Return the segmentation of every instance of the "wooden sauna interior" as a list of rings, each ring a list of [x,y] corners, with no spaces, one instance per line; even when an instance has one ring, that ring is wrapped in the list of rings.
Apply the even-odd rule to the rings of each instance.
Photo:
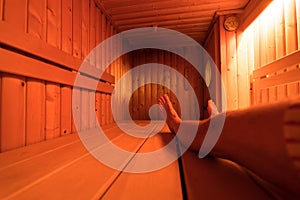
[[[212,98],[218,106],[231,110],[242,109],[258,105],[282,101],[300,96],[300,0],[150,0],[146,1],[128,0],[0,0],[0,199],[178,199],[270,199],[269,194],[255,187],[236,165],[223,160],[198,159],[197,155],[187,151],[179,160],[157,171],[137,174],[115,170],[99,162],[90,155],[80,141],[77,132],[93,130],[98,122],[112,142],[125,150],[133,152],[149,152],[159,149],[171,140],[171,134],[158,134],[150,138],[135,138],[128,135],[118,128],[111,113],[110,102],[114,86],[125,73],[137,66],[147,63],[161,63],[171,67],[187,77],[197,96],[200,112],[200,120],[209,117],[206,108],[208,99]],[[222,97],[212,94],[208,96],[207,87],[204,80],[186,60],[170,52],[157,49],[141,49],[130,52],[116,59],[104,72],[95,91],[91,86],[83,84],[73,88],[75,78],[81,64],[93,48],[107,38],[123,31],[144,27],[161,27],[178,31],[189,36],[202,45],[211,56],[220,72],[226,92],[226,105],[222,105]],[[162,94],[168,93],[177,112],[183,105],[186,112],[193,114],[193,104],[179,105],[175,95],[165,86],[154,84],[147,84],[142,86],[131,95],[129,109],[132,119],[142,126],[149,122],[148,110]],[[91,79],[100,79],[93,74],[101,69],[110,52],[104,52],[101,56],[90,57],[91,72],[81,75]],[[151,71],[150,67],[136,80],[126,83],[117,99],[118,103],[122,104],[129,88],[155,78],[147,76]],[[74,104],[81,117],[79,125],[75,127],[72,114],[72,92],[82,97]],[[238,29],[230,31],[224,28],[224,23],[229,16],[239,21]],[[176,85],[177,76],[164,70],[161,74],[168,85]],[[239,183],[227,185],[227,181],[233,176],[238,177]],[[96,120],[88,108],[95,104]],[[121,109],[117,114],[118,119],[122,119],[125,111]],[[224,171],[223,176],[215,176],[213,171]],[[219,85],[208,85],[213,90],[217,90]],[[160,132],[170,132],[167,127]],[[122,48],[122,43],[115,48]]]

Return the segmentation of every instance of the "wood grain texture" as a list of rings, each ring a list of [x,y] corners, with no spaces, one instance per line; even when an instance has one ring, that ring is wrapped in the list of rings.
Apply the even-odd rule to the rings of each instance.
[[[66,52],[71,55],[72,55],[73,45],[73,9],[72,0],[63,0],[61,3],[61,14],[62,12],[61,20],[62,28],[61,32],[61,36],[62,50]]]
[[[25,116],[26,102],[26,82],[23,77],[7,74],[2,74],[1,95],[1,118],[0,116],[1,122],[1,152],[5,151],[19,147],[25,146],[25,122],[26,114]]]
[[[71,126],[72,116],[71,117],[72,113],[72,92],[71,87],[67,86],[61,86],[60,90],[61,94],[61,115],[60,117],[61,121],[60,130],[60,134],[61,136],[69,134],[71,134],[72,130]]]
[[[60,85],[58,84],[47,82],[46,85],[46,122],[45,127],[46,135],[46,139],[52,139],[60,136],[61,117],[60,112],[61,114],[61,104],[60,99],[61,101],[61,96]]]
[[[47,17],[47,43],[59,49],[61,49],[61,34],[62,28],[61,19],[62,15],[61,6],[61,0],[48,0],[47,3],[47,11],[46,9]]]
[[[28,33],[44,41],[46,41],[46,1],[36,0],[30,0],[28,4],[28,14],[27,29]]]
[[[26,145],[28,145],[39,142],[45,140],[45,115],[46,117],[45,110],[46,101],[45,94],[45,85],[44,81],[42,81],[35,79],[29,79],[31,78],[27,79],[26,98]]]

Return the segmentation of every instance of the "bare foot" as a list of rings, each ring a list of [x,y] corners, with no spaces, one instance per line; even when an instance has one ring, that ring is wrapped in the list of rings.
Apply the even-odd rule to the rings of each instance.
[[[167,116],[166,122],[170,130],[174,133],[176,133],[178,131],[180,123],[181,123],[181,119],[180,118],[173,107],[171,102],[167,94],[165,94],[159,98],[158,101],[159,105],[160,105],[165,109]]]
[[[213,117],[219,114],[218,110],[215,104],[212,100],[208,100],[208,105],[207,109],[210,117]]]

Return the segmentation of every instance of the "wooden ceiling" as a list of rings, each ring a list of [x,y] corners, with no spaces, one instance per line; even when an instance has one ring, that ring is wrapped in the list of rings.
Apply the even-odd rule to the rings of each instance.
[[[215,13],[220,12],[234,13],[236,11],[245,8],[250,0],[98,0],[101,6],[114,24],[119,32],[135,28],[148,27],[160,27],[167,28],[179,31],[193,38],[201,44],[203,43],[207,35]]]

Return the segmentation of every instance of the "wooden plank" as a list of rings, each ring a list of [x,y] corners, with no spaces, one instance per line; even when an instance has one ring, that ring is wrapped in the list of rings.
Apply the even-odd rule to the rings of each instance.
[[[27,20],[27,4],[26,6],[27,1],[12,0],[8,1],[4,1],[2,2],[3,8],[3,17],[4,21],[14,26],[14,29],[23,32],[25,32],[27,28],[26,26]]]
[[[279,1],[278,3],[281,8],[281,9],[276,8],[278,9],[278,14],[275,16],[276,20],[275,26],[276,34],[275,32],[276,48],[276,59],[283,57],[286,53],[285,35],[285,28],[284,19],[285,21],[284,14],[284,3],[283,1]]]
[[[7,74],[2,74],[2,81],[1,88],[2,86],[1,97],[1,112],[0,110],[1,115],[0,120],[1,118],[1,152],[9,150],[15,148],[20,147],[25,145],[25,126],[26,90],[26,83],[24,78],[19,76]]]
[[[249,107],[250,100],[249,96],[250,92],[250,85],[248,65],[248,60],[247,58],[248,54],[248,50],[249,48],[247,42],[248,37],[244,37],[240,42],[237,49],[237,72],[238,92],[238,108],[245,108]]]
[[[239,27],[240,30],[242,31],[246,29],[260,14],[272,1],[273,0],[262,0],[264,1],[258,0],[252,0],[252,1],[248,3],[245,9],[245,13],[244,11],[239,18],[241,23]]]
[[[70,136],[59,138],[48,142],[36,144],[31,146],[2,154],[1,153],[1,158],[11,161],[4,166],[1,164],[1,178],[0,183],[1,187],[6,189],[0,191],[0,197],[3,198],[9,196],[14,196],[39,183],[70,165],[80,159],[89,156],[89,154],[79,139],[77,135],[72,135]],[[118,127],[113,127],[110,131],[114,132],[107,137],[112,140],[123,134]],[[40,168],[40,163],[46,163],[48,164]],[[11,159],[11,157],[16,157],[20,160]],[[103,129],[106,131],[109,129]],[[9,177],[15,177],[13,178],[7,178]],[[52,196],[50,194],[46,196]]]
[[[253,74],[253,78],[259,78],[268,75],[286,68],[290,66],[295,65],[300,63],[300,50],[298,50],[286,56],[276,60],[276,61],[270,63],[259,69],[254,71]]]
[[[81,33],[82,39],[82,59],[86,59],[89,53],[89,0],[83,0],[81,5],[82,13],[81,17],[82,17],[81,25],[82,35]]]
[[[295,82],[300,80],[300,70],[299,68],[291,71],[290,71],[274,76],[268,77],[270,78],[258,79],[256,81],[257,87],[261,88],[265,88],[278,85],[290,83]]]
[[[81,32],[82,34],[81,27],[81,12],[82,14],[81,7],[81,1],[77,1],[73,0],[73,10],[72,8],[74,15],[73,13],[73,18],[72,20],[73,24],[72,28],[73,28],[72,36],[73,48],[73,56],[79,59],[81,59],[81,38],[82,40]]]
[[[267,58],[266,58],[268,50],[266,47],[267,47],[268,33],[267,31],[261,31],[266,27],[268,26],[268,22],[265,20],[260,18],[258,22],[259,29],[259,35],[260,41],[259,39],[260,56],[259,54],[260,63],[259,65],[260,67],[266,65],[267,63]]]
[[[91,156],[90,153],[85,150],[81,143],[62,151],[53,153],[52,157],[57,155],[57,159],[52,159],[50,164],[42,170],[36,170],[35,174],[22,179],[25,180],[31,179],[30,183],[31,183],[30,187],[26,186],[15,191],[8,197],[13,197],[17,199],[31,199],[38,198],[41,192],[54,199],[58,198],[75,199],[73,198],[86,199],[95,199],[102,195],[106,190],[115,180],[121,172],[104,165]],[[124,134],[120,131],[114,130],[115,134],[112,140],[119,147],[132,152],[136,152],[144,142],[144,139],[138,139]],[[46,161],[50,155],[42,157],[41,159]],[[24,171],[31,171],[30,167],[21,170]],[[90,187],[81,187],[87,183]],[[31,162],[31,166],[36,166],[36,163]],[[43,172],[44,176],[35,175]],[[66,158],[66,154],[70,154],[71,155]],[[29,173],[21,173],[24,174],[31,174]],[[93,195],[97,194],[97,196]],[[82,180],[84,181],[77,181]]]
[[[95,101],[96,115],[97,119],[96,123],[99,123],[100,126],[101,122],[101,101],[102,101],[100,92],[96,92],[95,97]]]
[[[287,85],[280,85],[276,88],[278,88],[278,99],[279,101],[284,100],[288,99],[287,98]]]
[[[139,94],[138,89],[134,91],[133,90],[132,99],[132,116],[133,120],[138,120],[139,118]],[[137,73],[131,78],[133,78],[132,85],[133,88],[137,88],[139,84],[139,73],[137,70]],[[136,50],[133,54],[133,67],[137,67],[139,64],[139,59],[138,61],[139,56],[139,52],[137,51]]]
[[[89,110],[89,128],[95,128],[96,126],[96,117],[95,119],[96,106],[94,111],[93,109],[92,111],[92,106],[93,106],[97,105],[95,103],[96,97],[95,92],[91,91],[89,91],[89,108],[88,106]]]
[[[81,116],[80,114],[81,118],[81,130],[88,130],[89,128],[89,110],[90,112],[89,105],[89,91],[87,90],[81,90]]]
[[[96,8],[96,46],[100,45],[100,44],[102,40],[102,27],[101,10],[98,8]],[[101,57],[100,52],[102,52],[98,49],[97,48],[96,55],[96,67],[97,69],[101,69]]]
[[[269,102],[272,103],[276,102],[277,100],[277,86],[273,86],[275,87],[270,87],[269,90]]]
[[[60,85],[58,84],[47,82],[49,83],[46,83],[46,119],[45,129],[46,139],[52,139],[60,136],[60,123],[61,119],[60,118],[61,106],[60,102],[61,96]]]
[[[145,100],[146,102],[145,95],[145,71],[140,70],[139,73],[139,86],[140,86],[138,90],[138,98],[139,104],[138,102],[139,110],[139,120],[143,120],[146,119]],[[145,51],[143,50],[142,49],[139,53],[139,65],[145,64]]]
[[[145,114],[146,120],[150,120],[149,111],[150,108],[152,104],[151,99],[152,101],[152,93],[151,84],[146,84],[145,87]],[[151,67],[147,67],[144,72],[145,74],[145,83],[148,82],[152,83],[151,82]],[[155,63],[153,62],[152,61],[151,52],[152,51],[148,50],[145,52],[146,58],[146,63]]]
[[[30,0],[28,4],[28,21],[27,23],[28,27],[27,29],[29,34],[33,35],[40,39],[44,41],[46,40],[46,1],[36,0]]]
[[[92,50],[96,47],[96,8],[94,0],[88,0],[90,1],[89,4],[89,52],[91,53],[90,56],[90,61],[91,65],[96,66],[96,52]]]
[[[293,52],[298,49],[297,44],[298,43],[294,41],[297,41],[297,32],[296,13],[295,2],[294,0],[292,1],[284,1],[284,5],[285,23],[286,47],[286,53],[289,54]]]
[[[47,0],[47,11],[46,9],[47,17],[47,43],[59,49],[61,49],[61,38],[62,24],[61,19],[62,15],[61,10],[61,0]]]
[[[245,170],[233,163],[229,161],[217,158],[211,158],[199,159],[197,155],[191,151],[187,151],[182,157],[183,172],[184,176],[187,199],[194,200],[201,198],[202,199],[222,199],[225,197],[230,197],[230,199],[264,199],[268,199],[269,197],[266,193],[251,180]]]
[[[287,95],[290,99],[291,98],[299,96],[299,82],[293,82],[295,83],[291,83],[287,84]]]
[[[101,124],[100,124],[101,126],[106,125],[106,114],[105,116],[106,110],[106,94],[102,93],[101,94]]]
[[[71,72],[66,70],[54,67],[52,65],[44,63],[10,51],[0,48],[0,71],[15,74],[33,78],[40,79],[72,86],[73,86],[76,77],[76,73]],[[95,89],[94,85],[96,81],[98,85],[96,90],[108,93],[112,93],[113,87],[105,83],[94,80],[84,76],[78,75],[79,81],[78,86],[84,88],[93,90]],[[9,68],[6,66],[10,66]]]
[[[105,97],[105,124],[110,124],[109,117],[110,119],[110,105],[111,107],[110,102],[110,95],[106,94]]]
[[[72,133],[76,133],[81,130],[81,114],[82,110],[81,103],[81,90],[78,88],[73,88],[72,91],[72,95],[77,97],[79,98],[72,99],[72,119],[71,127]],[[78,117],[77,122],[78,122],[75,126],[73,115],[76,115],[73,112],[75,112],[77,117]]]
[[[71,87],[67,86],[61,86],[61,116],[60,135],[64,135],[71,134],[72,132],[71,124],[72,118],[71,113],[72,115],[72,99],[71,101],[72,96],[72,92]]]
[[[4,0],[0,0],[0,21],[3,21],[4,17],[3,14],[4,16]]]
[[[72,33],[73,29],[73,18],[72,20],[73,13],[73,9],[72,0],[65,0],[61,2],[62,9],[61,7],[62,13],[61,24],[62,34],[61,32],[62,50],[64,51],[71,55],[72,55],[73,45],[73,37]],[[75,11],[74,12],[77,16],[77,11]]]
[[[122,173],[114,183],[104,195],[103,199],[117,199],[121,197],[124,199],[171,199],[178,200],[183,198],[181,187],[180,176],[178,162],[175,161],[169,165],[163,168],[156,171],[145,173],[138,174],[130,173]],[[166,134],[162,135],[160,134],[153,137],[149,138],[139,151],[138,153],[147,153],[152,152],[161,148],[168,144],[174,136],[170,134]],[[137,161],[133,158],[129,165],[129,167]]]
[[[44,81],[42,81],[35,79],[29,79],[31,78],[27,79],[26,102],[26,145],[28,145],[39,142],[43,141],[45,138],[45,85]]]
[[[106,38],[106,18],[104,13],[102,13],[101,16],[101,23],[102,25],[101,30],[102,28],[101,42],[103,42]],[[101,69],[104,70],[105,70],[107,66],[106,65],[106,55],[105,53],[107,52],[103,51],[102,52],[101,58],[102,60],[102,65]]]
[[[265,89],[261,89],[261,94],[262,104],[266,104],[269,103],[269,89],[267,88],[263,88]]]
[[[227,54],[226,52],[227,58],[227,73],[226,71],[227,77],[227,83],[226,87],[227,91],[227,108],[230,109],[234,109],[238,108],[238,102],[237,97],[238,99],[237,80],[237,71],[236,42],[236,34],[233,32],[226,32],[227,48]]]
[[[0,31],[0,43],[13,47],[31,54],[37,56],[37,58],[42,58],[53,63],[64,66],[65,67],[76,71],[77,72],[83,61],[58,49],[35,37],[29,34],[25,34],[14,27],[13,25],[0,21],[0,30],[10,30],[8,31]],[[100,74],[100,71],[95,68],[96,67],[88,66],[81,71],[87,74],[98,79],[100,77],[95,77],[96,74]],[[110,83],[114,83],[114,77],[106,73],[99,79],[106,81]],[[23,42],[26,41],[26,43]]]
[[[159,99],[158,92],[158,85],[156,84],[152,84],[151,89],[151,104],[153,105],[158,103],[158,97]],[[152,63],[158,63],[158,51],[156,50],[152,50],[151,53],[151,57]],[[158,71],[156,70],[157,71],[152,71],[151,82],[153,83],[157,82],[158,76]],[[159,119],[159,110],[155,110],[154,114],[154,119]]]

